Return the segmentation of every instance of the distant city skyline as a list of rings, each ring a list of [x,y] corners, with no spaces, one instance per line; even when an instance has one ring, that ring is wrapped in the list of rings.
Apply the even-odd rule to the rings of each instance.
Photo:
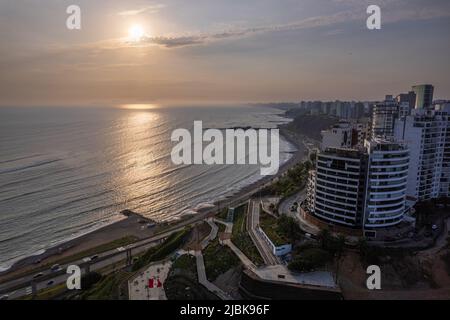
[[[386,94],[408,93],[413,85],[429,83],[435,86],[434,99],[450,99],[450,79],[448,31],[450,27],[450,2],[445,0],[386,0],[378,1],[310,0],[294,1],[256,0],[242,1],[122,0],[76,1],[82,12],[82,30],[72,32],[66,28],[67,8],[73,1],[45,1],[1,1],[0,9],[0,106],[22,106],[71,105],[75,106],[137,104],[178,104],[201,103],[206,104],[247,102],[346,101],[381,101]],[[382,14],[382,29],[370,31],[366,27],[367,7],[373,4],[380,5]]]

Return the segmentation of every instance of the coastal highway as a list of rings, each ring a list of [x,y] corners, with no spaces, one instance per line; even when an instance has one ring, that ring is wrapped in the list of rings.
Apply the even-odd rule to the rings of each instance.
[[[11,299],[23,296],[29,294],[29,288],[35,275],[40,271],[42,272],[42,276],[35,280],[37,286],[37,290],[47,287],[47,283],[53,280],[55,285],[63,282],[67,280],[66,268],[70,265],[78,265],[82,267],[87,263],[84,259],[61,265],[62,271],[52,272],[50,270],[38,271],[34,273],[29,273],[9,279],[0,284],[0,297],[9,293],[9,298]],[[132,255],[145,251],[157,242],[180,230],[189,225],[193,225],[202,221],[218,208],[217,207],[204,213],[199,214],[191,218],[181,222],[165,232],[137,242],[126,247],[125,249],[132,249]],[[279,177],[298,161],[293,157],[281,167],[277,175],[269,178],[262,179],[247,190],[244,190],[239,194],[219,203],[223,206],[236,206],[241,203],[247,201],[251,196],[271,183],[272,179]],[[126,252],[121,248],[117,248],[112,250],[98,254],[98,258],[94,262],[90,262],[90,266],[91,270],[97,270],[106,266],[111,265],[126,258]]]
[[[36,289],[39,290],[60,284],[65,282],[69,276],[66,272],[68,265],[77,265],[83,270],[88,263],[92,272],[120,262],[126,259],[126,251],[131,250],[133,256],[144,252],[150,248],[157,245],[172,234],[182,230],[186,225],[199,223],[199,221],[189,221],[178,225],[170,230],[147,239],[126,246],[113,249],[96,255],[96,259],[92,261],[91,257],[87,257],[61,265],[61,269],[55,272],[49,269],[40,272],[43,274],[35,280],[34,277],[37,273],[26,275],[0,284],[0,296],[8,295],[11,300],[31,293],[31,283],[34,281],[36,285]],[[51,281],[54,281],[50,286],[46,285]],[[198,216],[196,220],[201,218]]]
[[[87,257],[61,265],[61,270],[54,272],[49,267],[46,271],[36,266],[37,271],[33,273],[29,273],[9,279],[0,284],[0,297],[8,294],[8,299],[13,299],[31,294],[31,285],[34,280],[38,291],[44,288],[48,288],[65,282],[69,276],[66,272],[68,265],[77,265],[83,269],[89,262],[91,271],[98,270],[126,259],[126,251],[131,249],[134,256],[147,250],[172,234],[181,230],[187,226],[191,226],[202,222],[206,218],[211,215],[211,209],[210,211],[195,216],[180,222],[164,232],[153,236],[149,238],[138,241],[125,247],[117,248],[104,252],[96,254],[97,258],[93,261],[86,261],[92,257]],[[249,195],[244,194],[228,202],[230,203],[236,203]],[[39,273],[43,274],[36,279],[33,278]],[[47,286],[50,281],[54,281],[51,285]]]

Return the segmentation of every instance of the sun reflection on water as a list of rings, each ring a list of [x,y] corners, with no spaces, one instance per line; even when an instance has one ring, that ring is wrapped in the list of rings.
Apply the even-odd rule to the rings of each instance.
[[[148,205],[148,201],[153,198],[153,193],[158,193],[165,185],[156,178],[164,171],[167,164],[163,161],[158,160],[161,156],[162,149],[158,147],[166,138],[160,136],[161,129],[160,125],[163,120],[161,114],[157,110],[149,111],[148,107],[128,107],[124,108],[131,111],[124,114],[124,119],[125,128],[118,139],[119,143],[118,147],[122,155],[118,160],[122,162],[121,167],[126,169],[122,170],[122,174],[116,176],[115,181],[117,186],[121,186],[120,193],[121,200],[126,203],[133,201],[134,205],[139,204],[143,206],[138,208],[131,207],[126,209],[137,209],[138,212],[143,213],[151,212],[153,208]]]
[[[160,107],[158,104],[124,104],[119,106],[119,108],[123,109],[132,110],[152,110],[156,109]]]

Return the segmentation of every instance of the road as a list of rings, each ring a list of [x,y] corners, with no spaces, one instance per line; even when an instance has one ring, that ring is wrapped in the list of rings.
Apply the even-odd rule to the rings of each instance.
[[[279,204],[278,209],[279,213],[281,214],[285,214],[289,216],[292,216],[296,213],[291,211],[291,208],[294,204],[296,202],[300,205],[306,198],[306,188],[301,191],[285,199]]]
[[[68,276],[65,271],[69,265],[78,265],[82,269],[82,273],[84,273],[84,268],[88,263],[90,266],[90,271],[95,271],[120,262],[126,259],[126,251],[131,250],[132,255],[136,255],[145,251],[152,247],[157,245],[172,234],[184,229],[185,224],[171,230],[145,240],[140,241],[125,247],[121,247],[98,254],[95,262],[89,261],[90,257],[86,257],[66,264],[61,265],[61,270],[54,272],[50,270],[42,271],[42,276],[35,280],[33,274],[11,280],[0,285],[0,295],[8,294],[10,300],[11,299],[18,298],[25,295],[28,295],[30,292],[29,288],[34,280],[36,284],[36,289],[40,290],[51,286],[46,285],[53,280],[51,287],[65,282]]]
[[[257,231],[257,227],[259,226],[259,222],[260,210],[259,202],[255,200],[249,200],[249,206],[247,218],[247,230],[251,238],[258,250],[266,265],[276,265],[280,263],[273,253],[271,249],[264,239],[262,239],[260,235]]]
[[[306,198],[306,189],[305,189],[292,196],[287,198],[279,204],[279,208],[278,210],[280,214],[283,214],[293,218],[297,221],[299,225],[301,230],[305,233],[307,233],[314,237],[321,231],[318,227],[310,223],[303,218],[298,209],[294,212],[290,210],[292,206],[296,201],[300,205]]]

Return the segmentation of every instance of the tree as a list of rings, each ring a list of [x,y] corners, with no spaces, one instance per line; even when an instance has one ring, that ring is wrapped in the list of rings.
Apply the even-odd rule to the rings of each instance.
[[[347,239],[345,235],[339,235],[336,240],[336,257],[336,282],[338,282],[339,270],[341,259],[343,253],[345,248],[345,245],[347,241]]]
[[[310,248],[302,252],[300,256],[296,258],[290,263],[289,262],[288,268],[293,271],[302,272],[308,272],[324,266],[330,261],[330,256],[328,252],[324,250],[317,248]]]
[[[339,235],[336,240],[336,253],[338,257],[338,259],[340,259],[345,248],[345,245],[347,241],[347,239],[345,235]]]
[[[358,241],[357,246],[361,255],[365,255],[368,249],[368,247],[367,240],[364,238],[360,238]]]
[[[296,238],[297,240],[301,231],[299,226],[296,222],[292,217],[288,217],[284,215],[283,214],[280,218],[278,223],[280,231],[290,239],[291,243],[295,242]]]
[[[90,272],[82,276],[81,281],[81,288],[84,290],[88,290],[102,279],[102,275],[96,272]]]
[[[328,247],[329,249],[329,245],[332,238],[332,236],[329,230],[327,229],[322,229],[318,235],[319,242],[322,249],[327,250]]]

